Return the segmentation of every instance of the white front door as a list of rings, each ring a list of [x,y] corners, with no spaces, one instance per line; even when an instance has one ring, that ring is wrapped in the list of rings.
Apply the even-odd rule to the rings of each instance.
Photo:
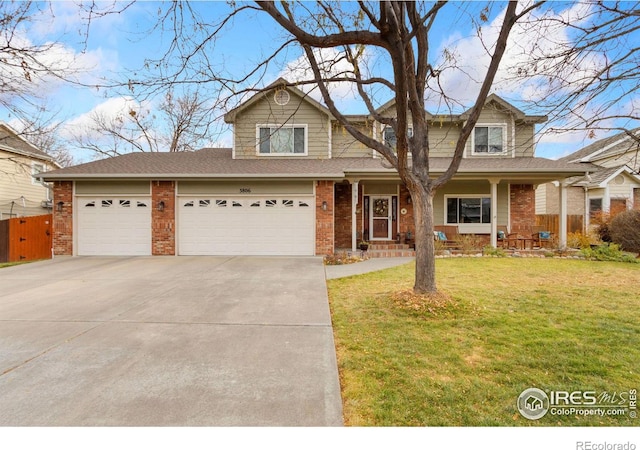
[[[370,240],[391,240],[392,224],[392,205],[391,196],[370,196],[370,211],[369,215],[370,219]]]

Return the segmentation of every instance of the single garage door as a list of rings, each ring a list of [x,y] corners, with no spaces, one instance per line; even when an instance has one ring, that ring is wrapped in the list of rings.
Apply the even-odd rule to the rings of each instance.
[[[77,255],[151,255],[151,201],[149,197],[111,197],[87,198],[79,198],[77,202],[78,208],[77,243],[78,247]]]
[[[279,196],[272,195],[257,197],[201,196],[197,197],[180,197],[179,202],[179,254],[184,255],[313,255],[315,251],[314,196],[295,196],[291,195]]]

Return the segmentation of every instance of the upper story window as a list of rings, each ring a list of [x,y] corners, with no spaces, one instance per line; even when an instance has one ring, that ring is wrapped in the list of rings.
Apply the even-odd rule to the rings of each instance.
[[[45,168],[44,164],[37,163],[33,162],[31,167],[32,171],[32,184],[44,184],[41,177],[40,179],[37,175],[43,172],[45,172]]]
[[[507,149],[506,142],[506,126],[502,125],[494,126],[485,126],[481,125],[475,127],[472,142],[473,154],[505,154]]]
[[[258,125],[257,130],[257,151],[259,155],[289,155],[300,156],[307,155],[307,125]]]
[[[383,136],[385,144],[394,149],[396,148],[397,144],[397,139],[395,131],[392,127],[386,127],[383,132]],[[408,129],[408,136],[411,137],[413,136],[413,131],[410,126]]]

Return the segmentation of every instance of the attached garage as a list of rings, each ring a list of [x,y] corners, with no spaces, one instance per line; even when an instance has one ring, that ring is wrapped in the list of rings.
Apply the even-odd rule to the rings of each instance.
[[[124,183],[117,185],[106,183],[77,183],[76,187],[77,249],[76,255],[117,255],[128,256],[151,255],[152,232],[151,201],[149,182],[142,183]],[[147,195],[140,195],[143,191]]]
[[[312,183],[291,183],[281,184],[253,182],[249,183],[180,183],[178,205],[178,250],[180,255],[313,255],[315,251],[315,203]],[[192,195],[194,191],[200,191],[201,195]],[[242,192],[247,195],[238,196],[237,192]],[[217,190],[217,195],[210,194]]]

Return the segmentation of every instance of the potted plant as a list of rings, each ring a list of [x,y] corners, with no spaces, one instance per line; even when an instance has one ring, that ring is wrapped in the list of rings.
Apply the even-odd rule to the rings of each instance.
[[[369,243],[366,241],[361,241],[358,245],[361,251],[367,251],[369,246]]]

